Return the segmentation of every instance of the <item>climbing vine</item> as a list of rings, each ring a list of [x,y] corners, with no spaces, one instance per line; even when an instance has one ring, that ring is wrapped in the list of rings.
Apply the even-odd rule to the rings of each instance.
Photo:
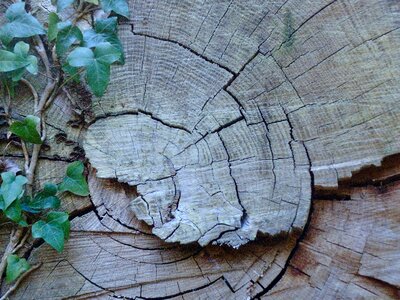
[[[4,277],[8,285],[4,294],[0,296],[0,300],[6,299],[18,286],[23,279],[40,266],[30,264],[22,252],[24,246],[30,238],[42,240],[59,252],[63,251],[65,241],[69,239],[70,227],[69,214],[60,210],[62,193],[69,193],[80,196],[89,196],[89,190],[84,174],[84,166],[82,162],[76,161],[68,165],[65,176],[60,183],[45,183],[39,188],[34,188],[40,184],[35,178],[36,170],[42,147],[46,140],[46,112],[60,93],[64,91],[66,85],[72,82],[84,82],[95,96],[103,96],[110,81],[110,66],[115,63],[124,64],[124,56],[122,46],[117,34],[117,15],[127,17],[129,13],[127,0],[53,0],[54,11],[49,13],[47,22],[41,23],[29,9],[29,4],[17,1],[9,6],[4,15],[0,33],[0,85],[3,103],[3,119],[7,126],[7,138],[9,142],[6,147],[11,143],[18,144],[23,154],[24,162],[21,170],[16,162],[7,157],[0,160],[1,183],[0,190],[0,225],[13,224],[9,242],[2,250],[3,255],[0,261],[0,287]],[[32,95],[32,113],[25,116],[14,112],[13,101],[22,85],[27,87]],[[35,76],[44,76],[46,84],[42,88],[35,86],[32,80]],[[102,18],[88,21],[84,18],[96,10]]]

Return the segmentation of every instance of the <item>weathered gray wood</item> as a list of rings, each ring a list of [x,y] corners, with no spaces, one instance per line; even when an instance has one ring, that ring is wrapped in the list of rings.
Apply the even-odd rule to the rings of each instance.
[[[97,176],[101,178],[115,178],[121,182],[136,186],[139,196],[132,201],[132,208],[139,219],[154,227],[153,233],[167,241],[185,243],[197,242],[201,245],[212,243],[227,244],[236,247],[255,239],[257,233],[272,235],[303,228],[307,218],[311,194],[311,182],[307,157],[304,147],[292,139],[290,124],[285,120],[274,122],[267,121],[268,110],[256,106],[248,113],[265,115],[265,120],[254,120],[244,117],[242,110],[231,95],[224,90],[224,86],[232,79],[232,74],[176,44],[152,38],[133,35],[129,27],[122,27],[121,37],[127,52],[126,65],[115,70],[115,83],[122,94],[117,99],[113,89],[98,102],[96,122],[90,126],[83,145],[91,163],[98,171]]]
[[[342,0],[320,1],[285,0],[277,1],[151,1],[131,0],[131,18],[122,21],[121,33],[127,54],[127,65],[113,68],[114,79],[107,95],[101,99],[93,99],[94,119],[87,134],[65,126],[73,108],[60,104],[54,112],[54,125],[68,133],[68,139],[79,141],[86,135],[85,147],[90,161],[97,171],[91,170],[90,178],[91,200],[67,199],[67,205],[74,215],[71,239],[61,257],[45,245],[35,246],[29,260],[46,262],[18,289],[15,299],[108,298],[245,299],[258,296],[284,298],[312,297],[319,298],[352,298],[361,297],[398,298],[398,216],[395,191],[365,189],[351,192],[352,202],[317,201],[307,237],[295,248],[299,232],[290,228],[303,228],[310,199],[311,173],[318,189],[324,189],[328,198],[335,199],[337,183],[363,166],[373,164],[379,165],[384,157],[399,152],[399,24],[400,4],[396,1]],[[207,231],[209,222],[215,222],[210,205],[225,213],[220,215],[241,235],[222,233],[230,228],[216,225],[214,232]],[[202,239],[193,228],[178,229],[165,241],[152,235],[152,231],[165,238],[165,233],[178,224],[172,213],[201,228]],[[283,205],[299,207],[295,224],[282,217],[274,225],[267,221],[289,211]],[[197,240],[204,244],[216,241],[236,246],[248,242],[237,250],[218,246],[180,245],[172,241],[188,242]],[[53,152],[62,151],[62,159],[69,158],[70,150],[61,144],[41,155],[54,159]],[[284,198],[278,212],[266,212],[275,202],[262,206],[261,199],[277,200],[274,196]],[[280,230],[287,232],[273,239],[262,237],[251,243],[257,230],[274,234]],[[168,159],[180,167],[175,169],[156,151],[180,154]],[[137,197],[135,189],[137,182],[137,190],[150,205],[141,210],[142,198],[136,198],[133,213],[130,202]],[[186,214],[188,207],[206,212]],[[204,189],[187,184],[188,180],[203,185]],[[371,170],[363,185],[375,177]],[[296,255],[286,266],[294,248]],[[62,170],[55,161],[51,168]],[[243,218],[243,205],[249,218]],[[170,184],[179,177],[178,185]],[[238,198],[232,178],[237,184]],[[225,194],[227,199],[215,198]]]

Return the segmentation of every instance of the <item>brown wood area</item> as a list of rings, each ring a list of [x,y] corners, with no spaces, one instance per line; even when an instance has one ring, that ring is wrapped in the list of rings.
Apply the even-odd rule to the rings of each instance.
[[[31,263],[43,262],[42,266],[25,279],[10,299],[341,299],[400,299],[400,2],[396,0],[264,0],[203,1],[199,0],[131,0],[129,18],[120,20],[119,33],[126,55],[126,65],[112,67],[112,81],[104,98],[91,97],[83,86],[71,86],[58,98],[48,113],[48,146],[41,152],[37,186],[47,180],[56,181],[63,177],[67,163],[79,158],[85,161],[91,196],[83,198],[70,196],[63,199],[64,208],[71,213],[72,235],[61,255],[40,241],[31,241],[24,251]],[[22,86],[15,109],[22,115],[28,114],[29,93]],[[0,230],[0,253],[4,250],[11,229],[4,225]],[[22,163],[23,153],[17,148],[10,147],[6,155]],[[50,1],[30,1],[43,16]]]

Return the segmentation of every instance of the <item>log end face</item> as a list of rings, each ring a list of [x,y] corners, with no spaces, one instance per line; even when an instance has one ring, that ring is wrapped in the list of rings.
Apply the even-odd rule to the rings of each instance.
[[[258,234],[273,236],[303,227],[307,219],[311,195],[309,167],[305,164],[296,165],[295,156],[299,163],[306,155],[305,150],[298,145],[291,148],[277,145],[272,147],[271,143],[289,128],[283,127],[272,127],[262,124],[249,126],[243,119],[216,132],[210,132],[204,136],[169,126],[144,114],[139,113],[105,118],[92,124],[87,133],[84,145],[91,163],[98,171],[98,177],[114,178],[121,182],[137,186],[138,196],[131,201],[130,207],[138,219],[153,227],[153,233],[167,242],[177,242],[182,244],[197,243],[203,246],[210,244],[226,244],[236,248],[256,238]],[[287,157],[282,153],[289,150]]]

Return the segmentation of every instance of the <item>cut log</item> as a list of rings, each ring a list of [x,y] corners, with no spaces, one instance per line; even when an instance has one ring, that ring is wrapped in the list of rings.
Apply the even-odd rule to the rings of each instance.
[[[112,91],[97,103],[102,110],[87,132],[84,147],[92,166],[97,169],[99,178],[114,178],[121,182],[137,187],[138,195],[132,202],[132,208],[139,219],[154,227],[153,233],[169,242],[191,243],[196,242],[203,246],[210,243],[227,244],[236,247],[255,239],[257,233],[273,235],[290,232],[293,228],[301,230],[306,222],[311,198],[311,180],[307,155],[302,143],[294,141],[289,122],[285,120],[267,122],[269,112],[267,108],[255,107],[248,114],[261,114],[266,118],[254,120],[243,115],[243,109],[223,87],[234,77],[226,70],[195,55],[187,49],[170,42],[133,35],[129,27],[123,27],[121,35],[127,54],[126,65],[115,72],[116,90],[124,93],[117,101]],[[125,70],[134,70],[129,75]]]
[[[91,164],[97,169],[99,178],[114,178],[121,182],[136,186],[139,194],[132,202],[132,208],[139,219],[154,227],[153,233],[166,241],[185,243],[197,242],[201,245],[224,243],[236,247],[256,238],[257,233],[272,235],[304,228],[311,198],[309,166],[314,174],[315,185],[328,187],[337,185],[339,179],[345,177],[366,164],[379,164],[383,157],[397,152],[400,147],[398,135],[400,112],[395,97],[399,93],[392,75],[399,70],[397,63],[386,65],[385,57],[394,51],[388,40],[397,36],[396,23],[390,20],[378,29],[383,33],[365,30],[365,37],[358,36],[358,23],[349,21],[350,7],[335,1],[325,4],[317,2],[306,11],[293,16],[295,3],[287,3],[284,10],[275,4],[249,4],[244,6],[234,2],[217,5],[189,4],[189,2],[171,4],[169,16],[164,1],[151,4],[133,3],[132,23],[121,28],[121,35],[127,54],[127,65],[114,70],[114,89],[98,101],[96,122],[89,127],[84,146]],[[379,10],[373,3],[360,7],[360,11],[374,12],[368,26],[382,22],[382,13],[395,8],[388,4]],[[347,36],[338,36],[331,26],[346,29]],[[258,24],[249,20],[250,11],[260,16]],[[175,30],[183,21],[187,21],[185,34]],[[219,20],[213,31],[203,32],[214,20]],[[196,11],[208,11],[202,22]],[[252,43],[244,45],[243,40],[247,40],[246,31],[250,33]],[[323,20],[323,27],[314,35],[315,29]],[[323,40],[323,44],[314,50],[317,40]],[[355,2],[354,9],[362,4]],[[384,52],[386,56],[375,55]]]
[[[314,210],[311,217],[311,221],[305,237],[301,242],[283,277],[277,285],[265,295],[265,299],[368,299],[398,299],[400,295],[400,242],[398,237],[400,233],[399,209],[400,185],[398,181],[383,189],[374,187],[353,189],[350,201],[314,200]]]
[[[43,266],[30,275],[13,297],[17,299],[103,299],[116,298],[139,299],[275,299],[399,298],[399,221],[398,198],[399,158],[392,155],[400,153],[400,34],[400,2],[378,0],[262,1],[130,0],[131,16],[120,23],[120,34],[126,53],[126,64],[112,69],[112,82],[105,97],[93,99],[93,115],[87,128],[75,127],[80,122],[69,122],[78,106],[81,120],[88,119],[78,103],[65,105],[61,95],[49,118],[50,139],[61,142],[42,153],[42,164],[54,168],[54,180],[64,172],[66,162],[83,146],[88,158],[90,198],[65,199],[67,209],[72,212],[72,234],[61,256],[45,244],[34,243],[28,253],[30,263],[43,262]],[[6,240],[7,228],[0,228],[0,244]],[[19,149],[10,148],[9,156],[20,157]],[[68,90],[75,103],[80,91]],[[312,214],[308,214],[313,190],[314,194]],[[370,165],[362,175],[357,170]],[[21,101],[22,114],[28,113]]]

